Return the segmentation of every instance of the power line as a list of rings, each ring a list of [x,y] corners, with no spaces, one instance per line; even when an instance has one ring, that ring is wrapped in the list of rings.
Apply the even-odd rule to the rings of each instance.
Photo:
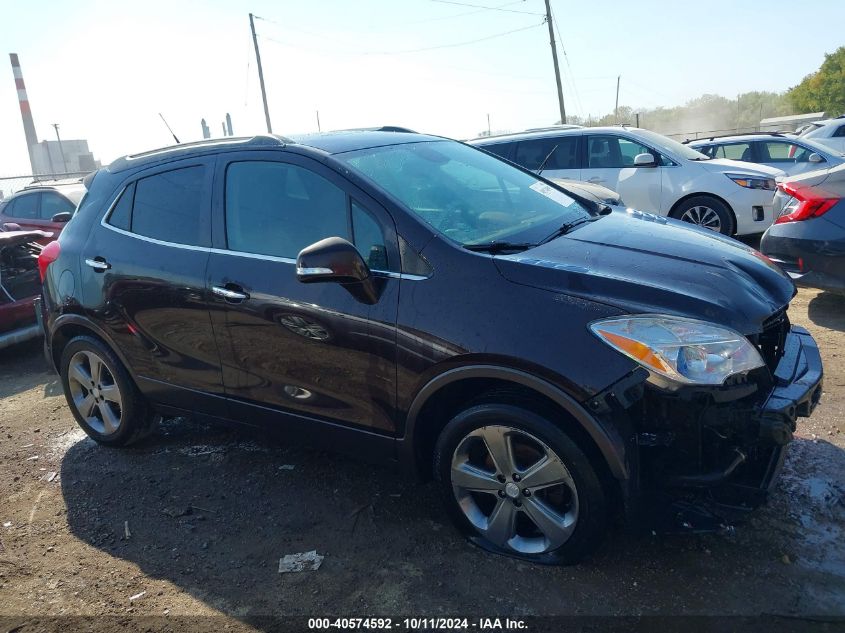
[[[420,24],[462,17],[494,10],[500,11],[505,7],[524,2],[524,0],[513,0],[513,1],[494,7],[476,9],[476,10],[449,15],[423,19],[402,23],[405,24]]]
[[[507,5],[502,5],[498,7],[493,7],[482,5],[478,5],[454,1],[455,0],[430,0],[433,2],[473,8],[487,10],[495,10],[505,12],[539,16],[545,15],[540,13],[502,8]]]
[[[447,48],[451,48],[469,45],[502,37],[515,33],[533,29],[543,25],[543,23],[539,23],[503,32],[493,34],[483,37],[471,40],[419,48],[389,51],[334,51],[334,53],[339,53],[368,56],[369,55],[390,55],[415,53]],[[265,36],[260,36],[265,40],[273,41],[279,44],[296,48],[301,48],[280,40]],[[318,52],[324,53],[327,51],[319,50]]]

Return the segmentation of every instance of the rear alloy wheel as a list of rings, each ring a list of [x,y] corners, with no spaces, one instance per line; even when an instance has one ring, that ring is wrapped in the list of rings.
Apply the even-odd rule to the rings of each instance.
[[[557,564],[574,562],[586,555],[598,544],[604,530],[606,509],[603,489],[588,459],[575,443],[552,422],[533,412],[508,404],[489,403],[469,408],[451,421],[438,441],[435,468],[450,515],[473,542],[489,550],[537,562]]]
[[[697,196],[684,201],[679,207],[672,212],[671,216],[676,219],[727,235],[732,235],[735,229],[732,214],[728,207],[718,199],[708,196]]]
[[[149,434],[158,418],[152,411],[123,366],[112,351],[99,340],[89,336],[80,336],[70,341],[63,351],[60,365],[62,382],[67,402],[78,424],[90,437],[103,444],[118,446],[129,444]]]
[[[119,431],[122,415],[122,399],[119,387],[111,370],[103,359],[92,351],[79,351],[72,357],[68,366],[68,382],[74,406],[90,427],[102,435],[111,435]]]

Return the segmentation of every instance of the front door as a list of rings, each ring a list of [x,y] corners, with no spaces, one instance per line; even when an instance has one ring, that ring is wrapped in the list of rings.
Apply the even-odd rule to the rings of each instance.
[[[246,422],[260,422],[278,428],[312,429],[304,420],[317,418],[384,434],[394,433],[395,369],[395,329],[399,284],[398,244],[392,219],[377,203],[322,164],[295,154],[247,152],[219,157],[215,183],[214,226],[215,249],[209,262],[208,285],[212,295],[211,314],[223,362],[224,382],[233,418]],[[365,303],[346,287],[333,282],[303,284],[296,279],[296,257],[302,248],[332,235],[352,241],[378,279],[380,294],[376,304]]]
[[[661,203],[662,187],[662,158],[660,154],[649,148],[624,137],[611,134],[588,134],[586,138],[584,167],[581,171],[581,180],[602,185],[620,194],[627,206],[643,211],[666,215]],[[634,166],[634,157],[642,153],[651,153],[657,160],[657,166]]]

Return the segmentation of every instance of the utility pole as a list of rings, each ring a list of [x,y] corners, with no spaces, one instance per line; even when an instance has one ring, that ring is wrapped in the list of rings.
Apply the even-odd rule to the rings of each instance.
[[[318,128],[318,132],[321,132],[321,126],[319,114],[319,110],[316,110],[316,119]]]
[[[268,106],[260,54],[254,23],[254,15],[249,13],[250,26],[254,45],[257,65],[264,110],[267,129],[268,134],[272,134],[272,130]]]
[[[619,123],[618,115],[618,111],[619,91],[620,85],[621,75],[617,77],[616,97],[615,106],[615,115],[616,123]]]
[[[548,27],[556,80],[561,120],[561,124],[566,124],[566,115],[558,61],[554,36],[554,28],[551,15],[550,0],[545,0],[546,14],[546,20]]]
[[[636,113],[635,115],[636,119],[636,127],[639,128],[640,126],[640,113]]]
[[[488,112],[487,116],[488,130],[488,137],[491,136],[491,128],[490,119],[490,115]]]
[[[59,148],[61,157],[63,163],[64,173],[68,173],[67,165],[59,133],[59,124],[55,123],[51,125],[54,127],[56,134]]]

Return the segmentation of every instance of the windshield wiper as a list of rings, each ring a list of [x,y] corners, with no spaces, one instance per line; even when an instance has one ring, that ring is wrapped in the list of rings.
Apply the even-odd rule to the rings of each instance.
[[[492,242],[477,244],[467,244],[463,246],[465,249],[476,252],[486,252],[494,254],[510,251],[523,251],[538,245],[533,243],[517,243],[501,241],[490,241]]]
[[[548,161],[553,154],[559,146],[557,143],[552,149],[545,157],[541,163],[537,171],[537,175],[540,176],[545,168]]]
[[[606,215],[606,212],[601,215],[593,216],[584,218],[580,218],[576,220],[562,224],[556,231],[539,242],[538,245],[547,243],[557,238],[567,234],[579,226],[598,220],[602,215]]]

